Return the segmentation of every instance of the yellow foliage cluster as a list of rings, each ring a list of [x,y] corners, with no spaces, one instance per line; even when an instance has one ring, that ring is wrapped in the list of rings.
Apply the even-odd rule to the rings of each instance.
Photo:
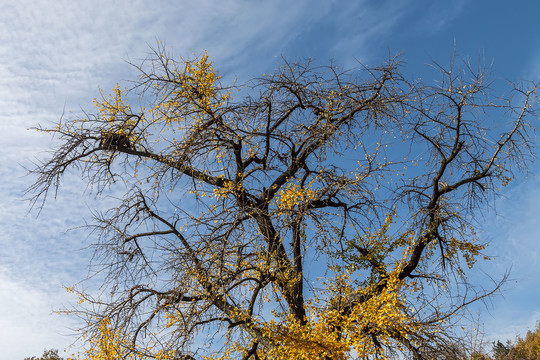
[[[540,323],[538,323],[536,329],[531,331],[528,331],[524,339],[520,337],[518,340],[513,347],[514,347],[513,351],[517,356],[511,359],[516,359],[520,358],[533,360],[540,359]],[[509,355],[512,355],[512,349]]]
[[[219,198],[224,198],[228,196],[230,194],[234,194],[243,189],[243,187],[242,183],[239,183],[235,185],[233,181],[228,181],[225,183],[225,187],[221,188],[215,188],[213,189],[213,193],[214,197]]]
[[[198,60],[194,61],[186,61],[183,69],[177,70],[174,74],[174,85],[172,91],[163,93],[162,98],[151,111],[156,116],[163,119],[168,124],[178,121],[183,118],[177,113],[179,110],[191,112],[194,115],[195,119],[201,121],[204,116],[213,114],[215,110],[219,109],[227,102],[230,97],[230,91],[223,92],[218,89],[218,82],[220,78],[214,69],[213,62],[209,61],[207,52]]]
[[[89,339],[90,348],[86,350],[83,357],[70,358],[69,360],[105,360],[126,358],[127,352],[125,346],[126,342],[124,337],[119,332],[117,329],[111,328],[110,323],[110,319],[104,317],[99,324],[99,333],[92,336]],[[126,359],[135,359],[132,355]]]
[[[126,90],[120,89],[119,85],[116,85],[112,90],[112,94],[108,96],[104,95],[102,90],[102,97],[100,101],[95,97],[93,101],[95,106],[98,111],[99,117],[104,120],[111,124],[113,124],[117,121],[119,116],[131,114],[131,109],[129,105],[123,98]]]
[[[364,356],[376,355],[378,359],[388,359],[384,353],[383,347],[388,346],[401,347],[394,339],[400,336],[405,338],[422,330],[412,315],[408,313],[404,301],[404,292],[408,287],[404,282],[400,282],[394,273],[387,278],[387,287],[379,294],[372,288],[356,290],[349,286],[350,282],[347,275],[340,276],[327,284],[327,296],[342,302],[341,306],[350,306],[350,311],[344,312],[335,301],[329,303],[320,297],[307,306],[309,321],[303,325],[290,314],[280,321],[273,320],[260,324],[263,333],[277,345],[265,351],[263,355],[271,359],[319,359],[327,357],[334,359],[346,359],[355,353]],[[316,301],[325,305],[315,305]],[[371,335],[377,336],[376,342]]]
[[[316,192],[310,188],[302,187],[300,185],[291,182],[281,189],[276,199],[276,205],[280,211],[289,210],[293,209],[298,205],[306,201],[312,200],[316,197]]]
[[[125,335],[121,334],[119,329],[111,326],[111,322],[109,318],[104,318],[99,323],[98,333],[89,336],[89,342],[90,348],[81,356],[71,357],[67,360],[110,360],[114,359],[137,360],[147,359],[149,354],[151,358],[159,360],[172,360],[174,357],[174,352],[158,350],[148,348],[141,352],[136,352],[130,351],[131,345]]]
[[[104,95],[102,90],[102,95],[101,100],[94,98],[94,105],[98,111],[99,118],[108,124],[111,129],[106,132],[109,134],[114,133],[124,135],[129,135],[127,130],[135,125],[136,118],[132,116],[131,108],[129,104],[125,99],[125,90],[116,85],[112,90],[112,95]]]
[[[458,253],[462,255],[466,262],[470,270],[474,265],[480,252],[487,247],[483,244],[476,244],[471,241],[461,241],[452,236],[448,245],[447,256],[451,257]]]

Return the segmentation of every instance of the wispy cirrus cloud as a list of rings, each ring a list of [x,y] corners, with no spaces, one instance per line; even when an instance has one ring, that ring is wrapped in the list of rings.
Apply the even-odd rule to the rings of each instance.
[[[488,272],[491,276],[500,278],[504,273],[509,273],[508,281],[503,287],[500,296],[494,298],[489,307],[485,317],[486,329],[490,339],[504,341],[508,339],[512,340],[518,335],[524,336],[527,329],[532,330],[540,319],[540,306],[538,302],[538,290],[540,283],[540,234],[538,226],[538,215],[540,211],[540,180],[530,177],[518,185],[514,186],[497,200],[496,209],[485,220],[482,238],[490,243],[486,253],[493,255],[493,259],[482,264],[483,269]],[[540,167],[536,165],[531,168],[532,174],[540,172]]]
[[[20,359],[41,354],[45,348],[57,347],[65,350],[74,342],[73,333],[68,329],[76,325],[67,318],[54,315],[54,310],[58,308],[58,301],[67,302],[68,298],[63,291],[57,287],[50,289],[36,288],[35,281],[27,282],[24,278],[14,278],[12,272],[0,267],[0,327],[2,331],[0,338],[0,345],[4,350],[1,359]]]

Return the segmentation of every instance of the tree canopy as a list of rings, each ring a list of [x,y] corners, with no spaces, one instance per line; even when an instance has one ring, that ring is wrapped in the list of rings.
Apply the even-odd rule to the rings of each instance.
[[[26,358],[23,360],[64,360],[63,358],[58,355],[58,350],[56,349],[52,349],[48,350],[44,350],[44,351],[42,356],[38,358],[34,356],[30,358]]]
[[[529,330],[524,338],[518,337],[514,343],[509,341],[505,344],[503,344],[499,341],[493,343],[493,354],[495,360],[515,360],[519,359],[530,360],[535,360],[540,359],[540,321],[534,330]]]
[[[100,296],[75,288],[83,307],[73,310],[87,322],[84,330],[90,345],[84,357],[94,359],[117,358],[197,359],[222,358],[265,359],[303,359],[388,358],[402,354],[413,359],[424,359],[436,349],[451,349],[459,332],[456,323],[469,304],[491,294],[499,285],[485,291],[471,286],[466,276],[486,247],[476,234],[478,211],[493,203],[494,196],[533,158],[530,148],[535,129],[529,123],[537,118],[538,97],[536,83],[511,84],[500,96],[492,89],[489,69],[454,57],[447,66],[433,64],[436,76],[433,80],[407,80],[398,57],[377,66],[344,70],[337,66],[317,66],[309,61],[282,61],[273,72],[240,84],[224,84],[206,53],[197,58],[177,61],[160,45],[150,58],[136,66],[139,75],[125,90],[119,86],[95,99],[95,110],[38,130],[55,135],[59,144],[49,158],[35,167],[36,181],[30,190],[38,204],[59,187],[66,171],[79,171],[98,197],[107,195],[110,187],[126,190],[115,207],[97,213],[91,228],[96,239],[96,260],[106,275]]]

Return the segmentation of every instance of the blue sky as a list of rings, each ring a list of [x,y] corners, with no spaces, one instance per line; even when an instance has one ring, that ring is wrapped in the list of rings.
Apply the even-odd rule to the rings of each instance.
[[[51,139],[27,129],[39,123],[46,125],[58,120],[62,114],[89,107],[100,88],[107,89],[135,74],[125,61],[143,59],[158,38],[178,55],[189,55],[207,50],[224,78],[247,79],[272,70],[281,54],[289,58],[313,58],[323,63],[331,59],[346,67],[356,66],[358,60],[368,64],[380,64],[389,54],[402,53],[407,77],[430,77],[427,65],[432,59],[445,64],[456,46],[458,54],[475,59],[482,55],[491,64],[495,78],[517,80],[524,78],[540,80],[540,26],[536,20],[540,10],[540,2],[523,1],[517,6],[501,0],[456,1],[280,0],[265,1],[233,0],[167,1],[145,0],[115,1],[81,1],[0,0],[0,182],[0,349],[0,359],[17,359],[40,354],[44,348],[65,348],[74,340],[69,329],[77,324],[50,313],[73,300],[62,288],[85,277],[91,253],[86,247],[93,241],[80,229],[65,231],[84,223],[93,208],[107,206],[93,200],[77,174],[67,174],[59,198],[48,203],[38,218],[36,211],[31,212],[22,192],[34,180],[24,175],[35,159],[44,157],[52,144]],[[497,212],[486,212],[481,236],[492,244],[488,250],[496,258],[478,267],[496,278],[511,268],[511,274],[503,295],[493,299],[488,310],[479,308],[488,338],[511,338],[533,326],[540,316],[540,224],[537,219],[540,208],[540,180],[534,177],[540,170],[539,163],[532,165],[530,176],[511,183],[496,204]]]

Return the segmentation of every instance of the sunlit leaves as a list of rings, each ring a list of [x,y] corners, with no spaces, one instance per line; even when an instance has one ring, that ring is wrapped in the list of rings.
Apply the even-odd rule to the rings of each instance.
[[[155,106],[151,110],[152,115],[168,124],[185,122],[185,117],[190,117],[195,121],[188,126],[199,126],[206,118],[219,115],[219,109],[230,99],[230,91],[220,89],[219,78],[206,52],[197,60],[183,62],[183,66],[176,66],[159,78],[149,77],[144,79],[157,95]]]
[[[97,237],[97,270],[107,274],[103,288],[107,299],[96,299],[76,290],[85,312],[71,312],[87,320],[88,359],[154,357],[194,354],[205,359],[249,358],[254,359],[385,359],[414,356],[448,342],[448,325],[469,303],[490,293],[468,298],[467,272],[485,250],[475,233],[477,210],[495,194],[495,180],[505,186],[513,175],[509,166],[525,161],[520,150],[528,146],[527,119],[536,112],[527,103],[522,108],[509,101],[489,102],[476,95],[486,89],[484,76],[465,66],[464,71],[441,70],[443,80],[435,85],[406,81],[395,58],[378,67],[345,71],[334,66],[318,67],[309,62],[281,63],[274,72],[243,85],[244,99],[232,99],[231,92],[240,86],[224,86],[208,54],[176,62],[159,44],[151,58],[136,67],[140,74],[127,91],[115,86],[110,95],[102,94],[93,111],[44,131],[58,135],[62,146],[37,169],[36,200],[46,196],[69,168],[80,169],[90,188],[96,187],[98,196],[114,185],[127,191],[109,211],[97,213],[92,235]],[[511,116],[509,127],[492,136],[482,122],[488,110]],[[193,344],[201,334],[208,334],[202,350]],[[520,92],[527,99],[533,93]]]

